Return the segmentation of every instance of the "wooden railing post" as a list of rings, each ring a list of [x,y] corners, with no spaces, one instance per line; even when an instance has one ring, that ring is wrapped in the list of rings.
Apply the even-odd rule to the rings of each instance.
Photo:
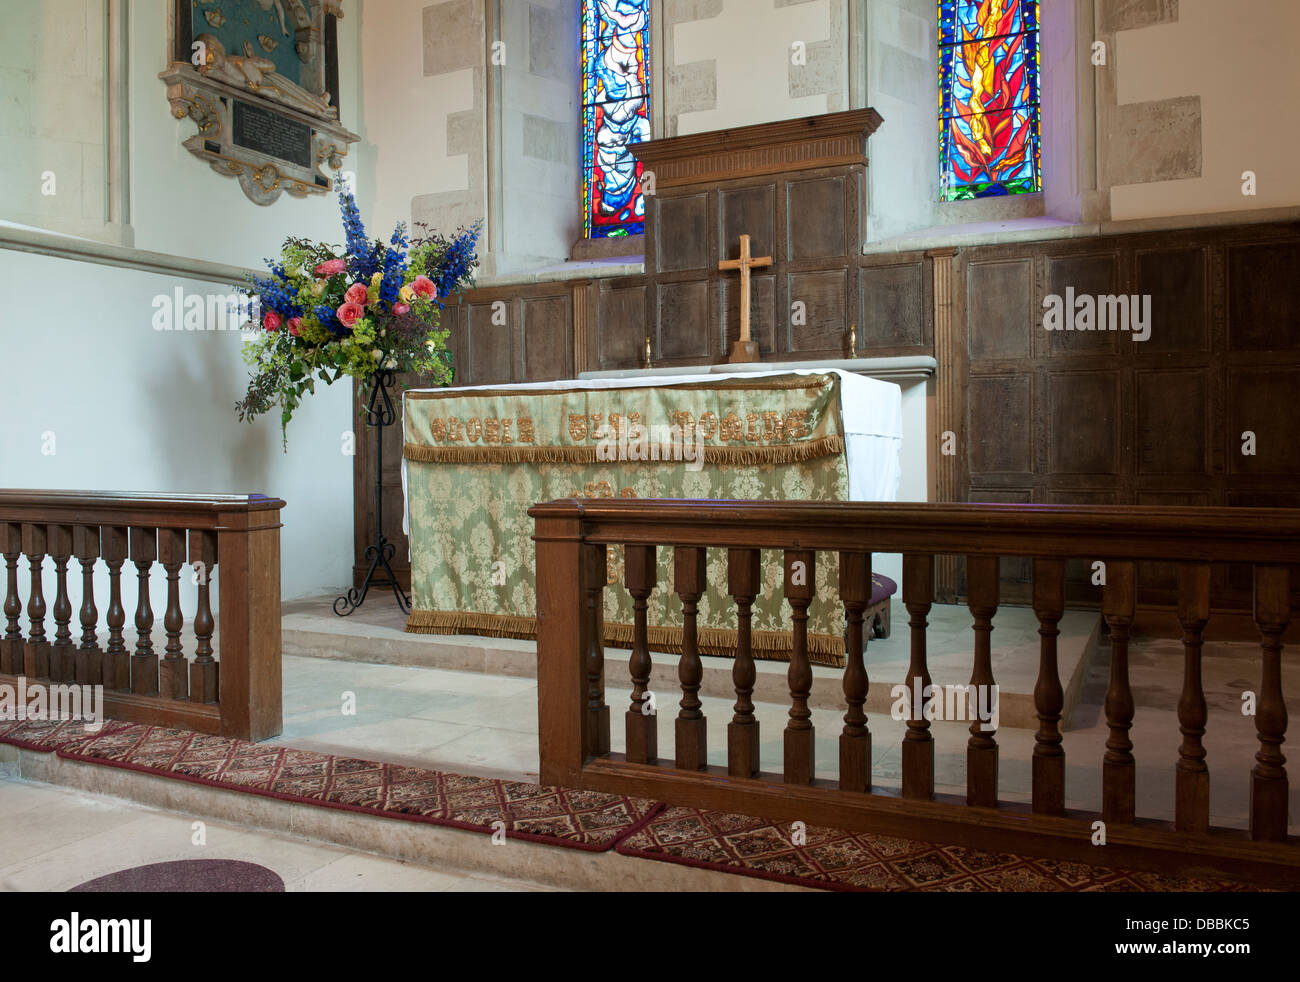
[[[1064,697],[1058,669],[1057,652],[1058,624],[1064,612],[1064,562],[1059,560],[1035,560],[1033,564],[1033,608],[1040,623],[1040,663],[1034,693],[1036,713],[1040,724],[1036,734],[1032,760],[1032,810],[1037,814],[1064,815],[1065,758],[1060,727]]]
[[[68,566],[72,553],[72,530],[69,526],[54,524],[48,526],[48,538],[51,557],[54,561],[56,577],[56,595],[52,611],[56,624],[55,639],[51,651],[51,680],[66,684],[75,681],[76,667],[76,649],[72,639],[70,624],[72,613],[67,580]]]
[[[98,612],[94,602],[94,567],[100,552],[100,531],[98,526],[77,525],[74,530],[73,550],[82,568],[82,604],[79,615],[82,632],[80,646],[76,653],[76,682],[80,684],[98,685],[103,683],[103,656],[98,644],[97,634]]]
[[[657,551],[654,546],[626,545],[625,550],[625,583],[634,600],[633,644],[629,664],[633,686],[626,716],[626,755],[629,762],[657,764],[657,715],[649,688],[652,665],[648,644],[647,608],[649,595],[656,585],[657,565]]]
[[[808,703],[813,678],[807,643],[808,606],[815,595],[816,552],[807,550],[786,550],[784,556],[784,593],[792,608],[792,648],[787,677],[792,703],[784,735],[784,779],[787,784],[810,784],[815,772],[815,731]]]
[[[675,726],[675,767],[690,771],[703,770],[707,765],[707,721],[701,709],[702,705],[699,694],[702,678],[702,665],[698,649],[697,620],[697,605],[707,586],[706,553],[705,548],[679,547],[674,550],[674,589],[681,599],[683,607],[683,640],[679,668],[679,679],[683,694]]]
[[[29,638],[25,645],[24,660],[24,672],[29,679],[48,679],[50,671],[50,646],[47,640],[44,625],[47,610],[44,598],[42,580],[43,564],[47,549],[47,530],[45,525],[24,523],[22,531],[23,550],[29,562],[31,581],[31,590],[27,609],[30,626]]]
[[[1202,631],[1209,619],[1211,568],[1209,564],[1187,564],[1179,566],[1178,618],[1183,631],[1184,661],[1183,687],[1178,704],[1178,716],[1183,737],[1176,769],[1175,829],[1203,834],[1209,831],[1209,805],[1210,781],[1202,738],[1206,731],[1207,705],[1203,690],[1201,669],[1202,649]]]
[[[1111,654],[1110,678],[1104,704],[1109,730],[1103,764],[1103,788],[1102,817],[1105,822],[1132,823],[1135,817],[1136,770],[1129,733],[1134,715],[1134,701],[1129,681],[1128,666],[1129,633],[1135,611],[1135,570],[1133,562],[1107,562],[1105,566],[1105,585],[1103,589],[1103,613],[1110,630]]]
[[[580,645],[585,654],[587,681],[587,718],[585,730],[586,743],[584,749],[587,756],[602,756],[610,753],[610,712],[605,700],[603,602],[607,574],[608,548],[603,545],[582,545],[581,555],[586,611],[581,623],[582,633]]]
[[[131,691],[138,695],[155,695],[159,694],[158,677],[158,657],[153,647],[152,634],[154,616],[150,601],[150,573],[152,565],[157,557],[157,529],[131,527],[129,537],[129,559],[137,569],[138,583],[138,597],[134,623],[137,634],[136,644],[130,661],[131,681]]]
[[[871,793],[871,736],[863,709],[868,693],[869,682],[864,662],[864,612],[869,603],[871,591],[871,554],[863,552],[841,552],[839,558],[839,593],[846,610],[847,633],[846,644],[847,663],[843,681],[843,688],[847,707],[840,742],[840,786],[841,790]]]
[[[967,581],[968,607],[974,619],[975,646],[968,707],[971,720],[967,752],[967,803],[974,806],[997,807],[999,751],[994,734],[997,696],[991,660],[992,619],[997,610],[999,599],[999,561],[997,556],[967,556]],[[982,720],[976,708],[982,705],[992,709],[989,720]],[[987,700],[980,697],[982,692],[988,692]]]
[[[903,600],[910,616],[911,642],[909,667],[906,677],[907,701],[910,711],[901,751],[903,798],[933,798],[934,778],[934,745],[929,720],[925,718],[924,692],[931,684],[926,658],[926,640],[927,616],[932,606],[934,593],[934,555],[904,554],[903,559]]]
[[[737,604],[737,648],[733,666],[733,683],[737,697],[732,721],[728,725],[728,774],[747,778],[756,776],[759,769],[759,721],[755,718],[752,695],[757,676],[752,653],[752,606],[761,586],[760,552],[756,549],[728,549],[728,591]]]
[[[1254,615],[1262,636],[1261,644],[1262,660],[1260,689],[1255,721],[1260,745],[1251,775],[1250,804],[1250,835],[1255,840],[1282,841],[1287,838],[1289,783],[1284,764],[1286,759],[1281,750],[1287,728],[1288,716],[1281,683],[1282,636],[1290,620],[1290,579],[1288,567],[1256,566],[1254,572]]]
[[[197,577],[197,603],[193,626],[196,638],[195,658],[190,665],[189,692],[191,701],[206,704],[216,703],[219,696],[219,665],[213,657],[212,637],[215,625],[211,609],[211,579],[217,559],[217,535],[211,531],[191,530],[188,537],[188,557]]]
[[[101,528],[101,547],[109,574],[110,586],[110,597],[106,615],[106,623],[108,627],[108,640],[103,659],[103,676],[106,689],[125,691],[130,689],[130,655],[125,645],[123,634],[123,627],[125,623],[125,610],[122,603],[121,582],[121,570],[129,552],[129,535],[127,527],[105,526]]]
[[[0,552],[4,556],[6,567],[6,590],[3,610],[6,620],[6,630],[0,645],[0,672],[11,675],[22,674],[24,666],[24,641],[20,621],[22,606],[18,588],[18,561],[22,553],[22,529],[20,523],[0,522]]]
[[[188,699],[188,668],[180,639],[183,620],[179,599],[179,576],[186,557],[186,541],[185,530],[161,529],[158,536],[159,559],[164,568],[167,582],[167,604],[164,616],[165,643],[164,656],[160,665],[159,685],[161,694],[166,698]]]
[[[217,552],[220,558],[219,609],[221,734],[257,742],[279,735],[283,729],[282,712],[280,549],[280,508],[278,504],[262,508],[246,508],[219,513]]]
[[[536,506],[528,512],[535,520],[537,613],[539,764],[540,781],[548,785],[579,787],[586,749],[593,744],[586,732],[591,724],[588,709],[588,652],[583,643],[593,629],[586,601],[594,564],[583,561],[582,505],[569,501]]]

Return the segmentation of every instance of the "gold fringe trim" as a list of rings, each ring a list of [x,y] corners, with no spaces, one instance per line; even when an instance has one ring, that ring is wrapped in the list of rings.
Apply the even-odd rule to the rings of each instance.
[[[505,446],[469,447],[428,446],[406,443],[402,454],[409,461],[428,463],[474,464],[527,463],[636,464],[686,464],[690,462],[670,459],[598,461],[595,446]],[[733,446],[704,446],[703,453],[705,463],[738,466],[793,463],[842,454],[845,446],[843,437],[836,435],[790,444],[755,447]]]
[[[461,633],[489,637],[537,640],[536,618],[482,613],[412,610],[405,628],[406,633],[427,634]],[[808,636],[809,659],[811,663],[840,668],[845,666],[845,646],[843,637],[811,632]],[[784,632],[756,631],[752,633],[752,649],[755,659],[788,662],[792,651],[792,635]],[[739,640],[735,630],[702,627],[697,629],[697,641],[700,654],[733,657]],[[649,648],[662,653],[680,654],[682,650],[683,632],[681,627],[649,626],[647,632]],[[606,623],[605,642],[609,647],[630,648],[632,644],[633,624]]]
[[[530,397],[581,394],[605,394],[629,392],[650,392],[661,389],[686,390],[712,390],[725,391],[738,390],[773,391],[808,389],[818,389],[836,376],[826,373],[814,373],[806,375],[778,375],[760,379],[736,378],[726,380],[642,386],[627,386],[594,389],[585,387],[567,389],[449,388],[432,391],[416,390],[404,392],[404,398],[408,400],[432,400],[460,398]],[[683,366],[683,372],[690,372],[690,366]]]

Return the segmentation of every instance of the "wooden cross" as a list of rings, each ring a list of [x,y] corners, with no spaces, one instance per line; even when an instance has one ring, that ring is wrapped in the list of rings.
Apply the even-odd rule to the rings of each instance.
[[[753,258],[750,252],[750,236],[743,233],[740,237],[740,258],[736,260],[726,260],[719,263],[719,269],[725,271],[739,269],[741,276],[741,288],[739,305],[740,317],[740,339],[733,347],[729,362],[755,362],[759,361],[757,344],[750,339],[751,269],[769,266],[773,262],[772,257]]]

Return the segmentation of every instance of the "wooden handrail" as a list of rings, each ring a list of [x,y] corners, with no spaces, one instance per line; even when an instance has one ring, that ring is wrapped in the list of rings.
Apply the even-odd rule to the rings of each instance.
[[[1253,508],[604,499],[574,499],[533,506],[537,563],[539,752],[542,781],[572,787],[655,796],[671,803],[1091,862],[1164,869],[1199,868],[1294,885],[1300,881],[1300,841],[1288,834],[1288,783],[1283,752],[1288,714],[1281,685],[1281,640],[1290,618],[1291,565],[1300,565],[1300,510]],[[901,797],[870,788],[870,735],[861,707],[868,685],[858,652],[849,651],[838,786],[812,776],[814,734],[806,712],[808,677],[802,615],[807,610],[817,552],[838,554],[847,635],[861,640],[861,610],[870,591],[870,553],[903,554],[902,601],[910,614],[911,656],[906,683],[928,685],[926,627],[934,596],[934,556],[965,555],[974,635],[971,687],[997,694],[989,631],[999,603],[997,556],[1033,558],[1033,609],[1040,623],[1032,802],[1023,804],[999,800],[996,726],[971,724],[965,797],[934,793],[934,740],[927,717],[911,709],[902,746]],[[689,600],[701,592],[704,549],[727,549],[727,584],[713,584],[734,599],[740,629],[735,672],[736,714],[728,728],[727,766],[707,765],[704,718],[695,703],[698,672],[692,645],[685,645],[679,670],[684,692],[674,757],[655,753],[656,721],[628,712],[628,754],[610,754],[603,654],[593,648],[606,578],[596,555],[612,544],[637,551],[638,561],[624,584],[637,597],[653,585],[657,546],[674,549],[674,582],[659,585]],[[1254,617],[1261,640],[1256,727],[1260,744],[1250,774],[1249,828],[1246,832],[1209,826],[1209,775],[1202,738],[1208,743],[1201,672],[1201,629],[1209,616],[1210,567],[1214,564],[1249,564],[1255,571]],[[1137,563],[1151,560],[1178,563],[1185,681],[1176,709],[1184,740],[1174,761],[1178,785],[1173,823],[1137,816],[1133,692],[1129,681],[1128,644],[1135,611]],[[1065,752],[1059,732],[1063,696],[1056,663],[1057,625],[1063,612],[1066,559],[1098,559],[1107,566],[1101,607],[1112,638],[1101,812],[1066,809]],[[766,581],[759,569],[760,549],[782,550],[784,595],[795,617],[789,678],[792,703],[782,772],[763,771],[758,756],[760,723],[751,714],[752,671],[745,624],[750,602]],[[647,686],[646,626],[639,622],[629,680],[635,703]],[[1107,826],[1105,856],[1092,845],[1095,820]],[[791,575],[796,562],[808,577]]]
[[[22,677],[59,684],[104,685],[106,712],[111,718],[176,726],[258,741],[282,732],[279,539],[281,499],[259,495],[149,493],[0,489],[0,550],[8,570],[5,603],[6,628],[0,643],[0,681]],[[187,566],[195,569],[199,599],[193,627],[197,642],[191,662],[181,644],[180,571]],[[122,596],[122,571],[128,559],[140,581],[134,619],[138,639],[133,653],[126,649],[121,631],[127,619]],[[93,595],[93,570],[100,561],[107,566],[110,583],[107,647],[98,646],[98,610]],[[68,560],[80,561],[83,587],[80,646],[72,641],[67,586]],[[53,611],[57,628],[53,644],[45,638],[44,557],[54,557],[57,596]],[[30,636],[21,634],[17,560],[24,554],[32,565],[31,587],[26,608],[31,624]],[[162,566],[167,582],[167,607],[156,625],[148,586],[156,563]],[[215,571],[220,593],[216,619],[211,612],[209,580]],[[166,646],[153,644],[155,626],[165,629]]]

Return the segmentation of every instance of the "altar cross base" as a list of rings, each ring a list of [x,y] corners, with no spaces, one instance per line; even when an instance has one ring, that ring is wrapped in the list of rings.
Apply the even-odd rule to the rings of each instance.
[[[758,344],[750,338],[751,291],[751,269],[772,265],[772,257],[751,258],[749,234],[741,234],[740,239],[740,258],[736,260],[725,260],[719,263],[718,269],[726,271],[739,269],[741,277],[741,287],[739,303],[740,321],[740,339],[733,344],[728,363],[751,363],[760,361]]]

